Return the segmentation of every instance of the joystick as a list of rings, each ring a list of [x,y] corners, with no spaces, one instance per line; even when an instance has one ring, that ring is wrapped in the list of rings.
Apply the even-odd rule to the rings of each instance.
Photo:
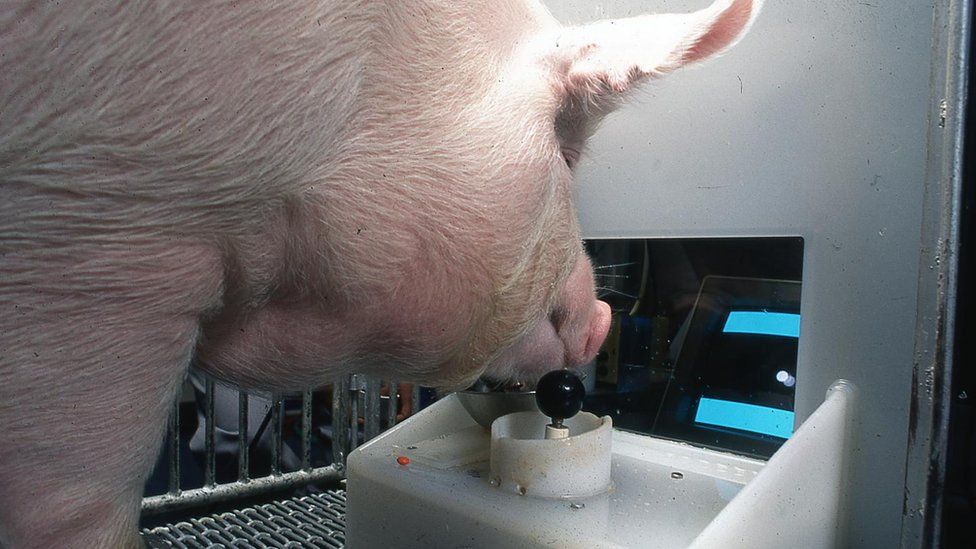
[[[560,439],[569,437],[569,429],[563,426],[563,421],[573,417],[581,410],[585,391],[583,384],[579,376],[574,372],[565,369],[552,371],[544,375],[537,384],[536,391],[536,402],[540,411],[553,421],[546,426],[545,439]]]
[[[580,378],[574,371],[558,370],[545,374],[536,385],[535,398],[538,410],[510,413],[497,418],[491,425],[489,472],[491,485],[520,496],[547,498],[585,497],[605,492],[610,489],[612,434],[612,420],[608,417],[599,418],[591,413],[581,411],[586,390]]]

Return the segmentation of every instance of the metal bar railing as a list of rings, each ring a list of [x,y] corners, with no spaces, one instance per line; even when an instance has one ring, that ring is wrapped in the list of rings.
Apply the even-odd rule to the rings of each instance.
[[[179,446],[179,402],[177,401],[173,406],[170,417],[167,438],[167,445],[169,461],[168,493],[172,495],[178,495],[180,491]]]
[[[311,439],[313,426],[312,425],[312,402],[313,396],[311,391],[307,391],[302,394],[302,426],[301,449],[302,453],[301,458],[301,470],[306,471],[311,470]]]
[[[364,423],[364,442],[370,440],[379,434],[380,430],[381,408],[381,401],[380,394],[382,381],[367,377],[364,389],[364,407],[363,411]]]
[[[395,425],[400,401],[400,382],[388,380],[389,397],[381,397],[382,381],[359,375],[348,375],[334,383],[332,391],[332,464],[324,467],[313,467],[314,397],[311,391],[302,392],[301,405],[300,469],[296,471],[282,471],[283,450],[284,398],[278,393],[271,394],[271,407],[256,434],[249,433],[250,407],[258,397],[250,397],[246,392],[238,392],[237,429],[237,480],[229,483],[217,483],[217,446],[215,438],[218,420],[215,408],[217,385],[207,376],[203,381],[204,451],[204,487],[185,490],[181,487],[180,452],[180,404],[175,402],[170,415],[166,444],[169,474],[166,494],[143,498],[143,515],[149,516],[200,505],[216,503],[300,487],[311,483],[337,482],[343,478],[346,457],[359,445],[361,431],[365,442],[372,439],[384,429]],[[266,428],[271,428],[271,464],[269,477],[251,478],[250,463],[255,445],[262,437]],[[418,410],[420,389],[414,385],[412,395],[414,410]],[[220,421],[222,429],[228,420],[223,410]],[[381,405],[385,400],[388,406],[384,414]],[[233,393],[229,393],[229,402],[233,402]]]
[[[359,419],[359,397],[361,386],[361,376],[357,375],[352,375],[350,379],[350,385],[348,395],[350,402],[349,431],[349,437],[347,449],[349,454],[358,447]]]
[[[350,443],[349,429],[351,409],[350,376],[345,376],[334,384],[332,394],[332,431],[333,435],[332,442],[333,462],[343,467]]]
[[[214,381],[208,377],[205,382],[205,457],[204,486],[212,486],[216,484],[216,459],[214,441],[215,424],[214,411]]]
[[[238,409],[238,482],[249,482],[249,449],[248,438],[249,426],[248,403],[248,393],[239,390]]]
[[[415,384],[414,384],[412,388],[412,400],[413,412],[415,413],[420,410],[421,401],[420,386]]]
[[[398,383],[391,379],[388,383],[389,392],[386,422],[386,428],[392,428],[396,423],[396,416],[399,409],[398,388]]]
[[[271,462],[271,476],[281,476],[282,433],[283,421],[283,400],[281,395],[273,392],[272,397],[271,419],[272,433]]]
[[[271,476],[251,480],[245,483],[235,482],[184,491],[176,495],[168,494],[144,498],[142,504],[142,512],[145,517],[200,505],[219,503],[296,488],[315,483],[331,483],[340,481],[342,476],[337,467],[332,465],[305,471],[299,471],[284,473],[275,477]]]

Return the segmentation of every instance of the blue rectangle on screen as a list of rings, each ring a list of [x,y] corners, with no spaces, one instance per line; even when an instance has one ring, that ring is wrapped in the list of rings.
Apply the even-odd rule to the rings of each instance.
[[[696,423],[711,425],[730,428],[784,438],[789,438],[793,432],[794,412],[768,407],[744,403],[701,397],[698,406],[695,418]]]
[[[790,337],[799,338],[800,314],[759,311],[730,311],[723,328],[724,333],[739,333],[765,335]]]

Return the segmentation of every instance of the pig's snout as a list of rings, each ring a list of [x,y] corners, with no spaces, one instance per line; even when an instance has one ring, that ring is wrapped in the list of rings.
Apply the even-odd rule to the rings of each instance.
[[[564,349],[562,366],[569,368],[582,366],[595,359],[607,335],[611,321],[610,307],[607,303],[597,300],[593,296],[592,281],[589,285],[589,299],[577,303],[580,310],[570,313],[570,317],[567,321],[559,322],[558,316],[554,324],[556,335],[562,344]],[[586,262],[587,270],[590,263]],[[571,296],[574,300],[577,296]]]
[[[590,329],[587,335],[584,353],[577,362],[577,365],[582,365],[590,362],[595,359],[607,336],[611,322],[611,310],[609,305],[602,301],[597,300],[594,307],[594,311],[589,325]]]
[[[581,367],[595,358],[606,337],[611,321],[610,307],[605,303],[596,299],[590,261],[584,256],[576,264],[573,271],[555,299],[555,303],[548,315],[540,317],[529,331],[503,352],[486,374],[490,377],[501,379],[509,378],[532,379],[552,369]]]
[[[557,298],[555,307],[550,315],[550,322],[554,327],[556,335],[563,346],[563,366],[572,368],[584,365],[595,358],[606,337],[611,321],[609,305],[596,299],[591,263],[585,255],[581,255],[567,281]]]

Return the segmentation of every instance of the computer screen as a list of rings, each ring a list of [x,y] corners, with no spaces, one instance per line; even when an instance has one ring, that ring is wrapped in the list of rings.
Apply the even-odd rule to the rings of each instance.
[[[794,394],[797,384],[797,362],[801,332],[800,301],[804,243],[799,237],[763,237],[757,238],[665,239],[612,239],[588,241],[586,246],[593,260],[599,298],[610,304],[613,318],[609,335],[588,376],[587,411],[612,417],[616,428],[767,458],[791,436],[794,422]]]
[[[653,430],[654,434],[762,457],[770,456],[793,432],[797,350],[800,332],[799,282],[721,277],[710,277],[703,282],[675,368],[674,377],[664,396]]]

